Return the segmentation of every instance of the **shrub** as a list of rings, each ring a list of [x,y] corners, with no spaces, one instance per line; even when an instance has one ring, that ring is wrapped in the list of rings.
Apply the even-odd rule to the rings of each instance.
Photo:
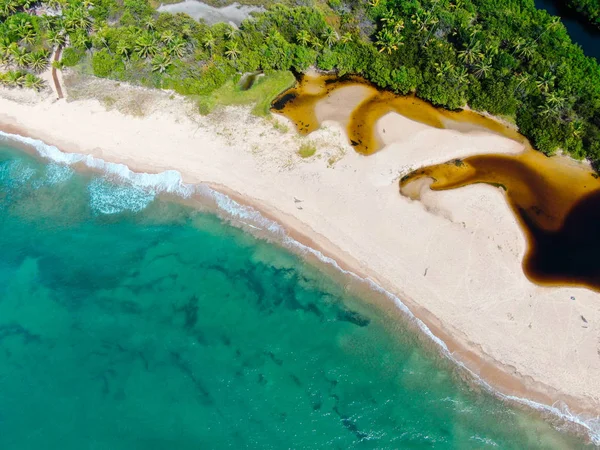
[[[305,142],[303,143],[302,143],[298,151],[298,155],[303,158],[307,158],[311,157],[315,154],[317,150],[316,145],[312,142]]]
[[[72,47],[69,47],[64,50],[62,54],[61,61],[62,65],[66,67],[72,67],[78,64],[82,60],[85,55],[85,51],[81,49],[77,49]]]
[[[112,54],[106,49],[103,49],[93,54],[92,59],[92,67],[94,75],[96,76],[105,78],[111,76],[118,75],[124,71],[124,64],[120,57]]]

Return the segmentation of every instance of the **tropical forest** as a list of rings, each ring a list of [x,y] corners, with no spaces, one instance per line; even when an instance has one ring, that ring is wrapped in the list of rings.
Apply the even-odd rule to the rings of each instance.
[[[358,75],[382,89],[415,95],[440,107],[457,110],[468,106],[515,123],[536,149],[548,154],[560,152],[600,165],[600,67],[595,59],[586,57],[579,46],[573,43],[559,19],[535,7],[533,0],[320,0],[250,1],[265,8],[243,21],[239,27],[224,23],[209,25],[184,14],[157,13],[156,4],[145,0],[0,0],[0,82],[8,87],[46,88],[40,74],[55,67],[158,89],[168,89],[196,100],[202,113],[215,106],[215,92],[233,88],[244,73],[259,71],[264,72],[263,112],[267,111],[271,100],[310,67],[337,73]],[[597,13],[596,0],[572,0],[582,12],[588,11],[592,20]]]
[[[569,0],[565,3],[572,9],[576,11],[582,15],[591,23],[600,28],[600,0]]]

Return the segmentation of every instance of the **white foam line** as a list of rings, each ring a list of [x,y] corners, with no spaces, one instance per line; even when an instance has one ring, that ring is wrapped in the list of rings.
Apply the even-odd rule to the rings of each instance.
[[[396,296],[368,278],[364,278],[351,271],[343,269],[336,260],[325,255],[321,252],[303,244],[290,237],[280,224],[263,216],[259,211],[249,206],[242,205],[226,195],[202,184],[196,185],[184,183],[180,171],[170,170],[155,174],[133,172],[124,164],[111,163],[89,155],[62,152],[57,147],[46,144],[43,141],[0,131],[0,137],[24,143],[34,148],[42,157],[67,165],[82,163],[91,168],[116,177],[122,181],[157,193],[162,192],[172,193],[188,199],[194,193],[212,197],[220,210],[224,212],[230,219],[235,219],[252,228],[266,230],[280,238],[283,245],[305,254],[310,253],[321,261],[332,266],[338,271],[370,286],[373,290],[386,296],[440,348],[443,355],[466,371],[482,386],[491,393],[502,399],[522,404],[534,409],[552,414],[566,421],[576,424],[587,431],[593,445],[600,445],[600,417],[585,419],[570,412],[566,405],[556,403],[550,406],[524,398],[501,393],[470,369],[450,352],[445,342],[433,334],[426,324],[414,315],[406,305]],[[253,222],[260,226],[250,225],[248,221]]]
[[[194,185],[183,183],[181,175],[178,171],[170,170],[155,174],[132,172],[127,165],[108,162],[92,156],[74,153],[64,153],[54,146],[49,145],[39,140],[0,131],[0,137],[23,143],[35,149],[39,155],[60,164],[71,166],[78,164],[83,164],[90,168],[114,177],[120,181],[156,193],[172,193],[187,198],[197,191]]]
[[[551,406],[539,403],[525,398],[504,394],[494,388],[476,373],[455,357],[449,350],[445,342],[432,333],[425,323],[415,316],[409,308],[396,296],[372,280],[362,277],[351,271],[343,269],[336,260],[311,247],[305,245],[288,236],[279,224],[262,216],[260,212],[251,207],[242,205],[221,193],[213,191],[215,197],[227,197],[225,212],[238,220],[243,218],[247,219],[251,217],[270,231],[274,231],[283,236],[282,242],[284,246],[298,250],[302,253],[310,253],[321,261],[332,266],[337,270],[361,282],[367,283],[373,290],[384,295],[389,299],[415,323],[423,333],[427,335],[432,341],[440,347],[442,354],[466,371],[482,386],[491,393],[502,399],[522,404],[534,409],[552,414],[562,419],[582,427],[586,430],[593,444],[600,445],[600,417],[586,420],[575,414],[571,413],[566,405],[559,406],[557,402]],[[221,206],[220,202],[216,203]]]

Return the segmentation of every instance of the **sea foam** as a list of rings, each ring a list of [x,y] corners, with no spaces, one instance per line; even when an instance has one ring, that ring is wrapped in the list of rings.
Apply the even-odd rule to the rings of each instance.
[[[550,405],[541,404],[528,399],[504,394],[496,390],[488,383],[467,367],[450,352],[445,342],[433,334],[426,324],[414,315],[401,299],[370,279],[361,277],[354,272],[343,269],[336,260],[325,255],[318,250],[305,245],[290,237],[280,224],[263,216],[259,211],[249,206],[242,205],[224,194],[204,185],[195,185],[184,183],[181,175],[178,171],[170,170],[155,174],[133,172],[127,165],[108,162],[90,155],[62,152],[57,147],[49,145],[39,140],[0,131],[0,137],[26,144],[36,150],[39,155],[56,163],[72,166],[78,164],[82,164],[124,184],[135,188],[130,193],[137,202],[134,211],[138,211],[150,203],[140,192],[144,192],[153,197],[157,194],[165,192],[187,198],[195,194],[211,197],[225,217],[253,228],[267,231],[276,237],[284,246],[301,254],[311,254],[322,262],[332,266],[339,271],[361,282],[367,283],[374,291],[384,295],[391,301],[427,336],[440,348],[442,354],[469,373],[479,384],[491,393],[502,399],[524,405],[543,412],[549,413],[586,430],[592,443],[600,446],[600,417],[586,418],[572,413],[567,406],[561,403]],[[99,211],[109,213],[123,204],[108,202],[103,204],[101,198]]]

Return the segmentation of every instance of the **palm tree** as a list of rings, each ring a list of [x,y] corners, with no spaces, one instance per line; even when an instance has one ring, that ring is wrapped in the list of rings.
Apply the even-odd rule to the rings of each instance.
[[[546,24],[544,31],[532,42],[536,43],[545,33],[558,27],[561,23],[560,17],[556,16],[551,16],[550,20],[551,21]]]
[[[524,38],[520,37],[517,37],[512,44],[512,45],[514,49],[512,54],[514,55],[514,53],[519,52],[527,43],[527,42]]]
[[[527,43],[519,49],[518,53],[519,55],[528,59],[531,59],[534,55],[537,45],[535,41]]]
[[[492,68],[491,62],[489,58],[485,58],[481,60],[474,64],[475,71],[474,73],[477,78],[486,78],[489,74]]]
[[[182,36],[186,39],[188,39],[192,36],[193,32],[194,32],[190,26],[186,24],[181,28],[181,32]]]
[[[37,72],[41,72],[46,69],[48,65],[48,61],[49,55],[48,51],[44,50],[40,50],[32,53],[31,56],[30,65],[33,70]]]
[[[155,54],[157,50],[156,40],[152,34],[148,33],[145,33],[136,39],[134,49],[137,54],[142,58],[146,58]]]
[[[39,19],[39,25],[41,30],[47,31],[53,28],[54,17],[46,14],[43,14]]]
[[[78,48],[84,50],[89,47],[89,38],[86,32],[82,30],[78,30],[70,35],[70,42],[73,47]]]
[[[496,56],[499,52],[499,46],[497,42],[492,41],[488,41],[485,45],[484,53],[489,57],[491,57]]]
[[[27,73],[24,77],[23,80],[23,84],[26,88],[33,89],[37,91],[38,91],[42,90],[45,86],[45,81],[31,73]]]
[[[460,51],[458,55],[461,60],[468,64],[472,64],[483,57],[483,53],[481,51],[481,42],[477,40],[472,40],[465,50]]]
[[[455,78],[458,84],[465,84],[469,81],[467,69],[465,67],[461,66],[455,72]]]
[[[425,11],[421,9],[411,16],[411,22],[416,25],[418,32],[424,32],[428,31],[429,27],[435,23],[435,19],[433,19],[430,11]]]
[[[152,66],[152,71],[155,72],[163,73],[171,66],[172,62],[170,56],[164,53],[162,53],[157,55],[153,58],[151,62]]]
[[[212,33],[210,31],[205,35],[204,40],[204,44],[203,42],[204,47],[208,49],[210,53],[210,54],[212,58],[212,52],[216,43],[216,41]]]
[[[234,42],[229,42],[226,47],[225,54],[232,61],[237,59],[240,53],[237,42],[233,41]]]
[[[530,76],[526,73],[518,73],[515,78],[517,82],[514,91],[513,89],[513,94],[517,92],[518,89],[522,89],[523,92],[526,93],[529,91],[528,86],[528,84],[530,80]]]
[[[54,47],[64,46],[66,42],[66,38],[63,32],[58,30],[54,30],[52,29],[47,32],[46,38],[49,44]]]
[[[546,97],[546,104],[539,106],[540,114],[547,116],[558,116],[562,112],[566,105],[566,99],[558,94],[553,92],[554,93],[549,93]]]
[[[187,52],[187,46],[186,42],[182,39],[177,36],[171,43],[167,45],[167,50],[170,55],[175,56],[179,58],[183,58]]]
[[[380,19],[384,26],[392,28],[394,23],[396,19],[393,10],[389,9],[386,9],[382,15],[381,19]]]
[[[17,9],[17,3],[14,1],[8,0],[0,3],[0,17],[2,17],[6,18],[16,13]]]
[[[310,44],[312,48],[316,50],[322,47],[322,45],[318,38],[315,36],[311,36],[311,39]]]
[[[585,131],[585,126],[584,122],[579,119],[576,119],[570,123],[571,134],[576,138],[581,138],[581,137]]]
[[[434,64],[437,74],[438,79],[439,78],[444,78],[448,76],[452,73],[454,69],[454,65],[448,61],[446,61],[441,64],[437,63]]]
[[[343,45],[345,45],[353,41],[353,36],[350,32],[346,32],[341,36],[340,41]]]
[[[0,66],[8,66],[10,63],[10,53],[0,51]]]
[[[24,83],[24,73],[20,71],[9,71],[6,75],[6,84],[10,87],[22,87]]]
[[[6,56],[10,55],[11,43],[7,37],[0,37],[0,56]]]
[[[389,54],[397,50],[399,45],[402,45],[401,40],[401,36],[396,35],[386,28],[384,28],[378,32],[376,36],[376,45],[381,48],[379,50],[380,53],[385,51]]]
[[[229,40],[234,40],[237,35],[237,29],[231,26],[228,26],[225,31],[224,33],[226,38]]]
[[[109,46],[107,37],[101,32],[98,32],[94,33],[92,42],[94,47],[103,47],[101,46],[107,47]]]
[[[30,63],[31,54],[25,49],[21,47],[17,46],[13,46],[11,49],[11,56],[16,66],[22,68],[26,68]]]
[[[120,40],[122,41],[118,41],[116,48],[116,54],[120,56],[125,60],[128,60],[131,53],[131,50],[129,46],[126,41]]]
[[[401,31],[404,27],[404,23],[402,19],[397,17],[392,9],[386,9],[381,18],[381,21],[384,25],[384,27],[397,32]]]
[[[310,34],[307,30],[302,30],[296,35],[296,39],[299,44],[305,47],[306,47],[311,43],[312,39],[311,35]]]
[[[332,28],[326,28],[328,29],[324,32],[322,37],[325,43],[328,47],[330,47],[338,41],[339,37],[337,32]]]
[[[8,27],[10,31],[11,31],[20,38],[21,38],[27,33],[31,30],[33,32],[33,26],[29,20],[28,21],[25,17],[21,17],[17,20],[11,21]]]
[[[165,30],[161,35],[161,41],[166,45],[170,44],[175,38],[176,37],[174,32],[170,30]]]
[[[75,7],[77,8],[68,9],[64,15],[64,24],[65,30],[69,33],[75,32],[79,30],[88,31],[92,24],[92,20],[87,10],[82,7]]]
[[[48,7],[54,10],[61,10],[65,6],[66,2],[65,0],[46,0],[45,2]]]
[[[540,91],[545,92],[547,93],[552,86],[553,88],[556,77],[557,76],[554,75],[550,72],[545,72],[543,75],[536,80],[536,84],[540,90]]]
[[[10,63],[11,59],[9,54],[8,53],[0,52],[0,66],[8,66]]]
[[[33,45],[37,38],[37,36],[34,30],[32,29],[28,29],[22,37],[21,41],[26,44],[31,45]]]
[[[148,17],[148,18],[144,20],[143,24],[147,30],[155,30],[156,26],[156,25],[155,21],[153,17]]]

